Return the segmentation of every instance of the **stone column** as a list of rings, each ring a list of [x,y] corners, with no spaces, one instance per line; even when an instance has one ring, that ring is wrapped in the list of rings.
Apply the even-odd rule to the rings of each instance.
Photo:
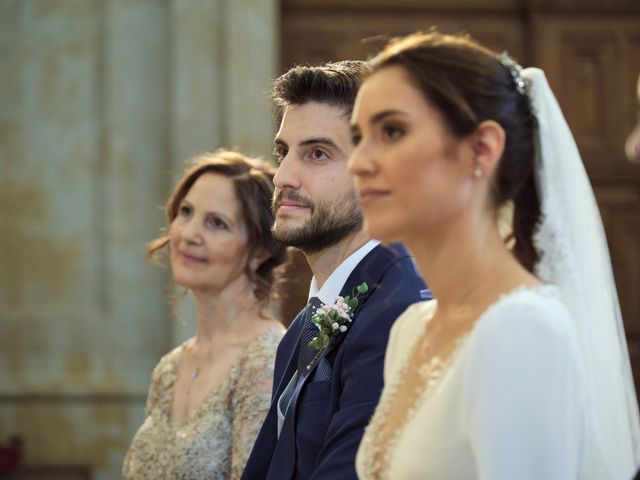
[[[274,0],[171,0],[172,98],[172,168],[176,178],[183,169],[185,160],[201,152],[223,148],[235,148],[248,155],[271,158],[272,142],[274,131],[271,104],[268,98],[272,80],[276,77],[278,38],[278,3]],[[174,345],[193,335],[195,328],[195,312],[190,298],[185,298],[179,309],[180,319],[172,323],[172,338]]]

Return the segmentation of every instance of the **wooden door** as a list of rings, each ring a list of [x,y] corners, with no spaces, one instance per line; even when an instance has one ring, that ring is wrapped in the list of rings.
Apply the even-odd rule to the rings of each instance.
[[[381,49],[382,38],[437,26],[440,31],[451,33],[465,31],[497,50],[506,50],[522,63],[543,68],[573,131],[594,188],[606,229],[627,335],[637,389],[640,384],[640,166],[629,163],[624,156],[624,139],[637,120],[636,80],[640,72],[640,3],[635,0],[491,0],[479,3],[469,0],[396,0],[391,8],[387,0],[284,0],[282,7],[282,72],[295,64],[317,64],[332,60],[366,58]],[[308,272],[300,273],[305,262],[302,258],[290,275],[303,278],[297,283],[305,295],[290,298],[285,307],[288,316],[305,302]]]

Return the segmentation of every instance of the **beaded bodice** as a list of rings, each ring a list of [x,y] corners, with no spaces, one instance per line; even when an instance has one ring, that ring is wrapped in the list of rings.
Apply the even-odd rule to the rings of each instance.
[[[258,432],[270,405],[275,352],[283,333],[279,330],[271,329],[259,335],[249,342],[232,367],[224,381],[214,387],[201,403],[191,411],[185,422],[179,425],[170,420],[171,406],[175,384],[182,354],[188,341],[164,356],[154,370],[147,400],[147,417],[133,439],[124,461],[123,476],[127,479],[239,479]]]

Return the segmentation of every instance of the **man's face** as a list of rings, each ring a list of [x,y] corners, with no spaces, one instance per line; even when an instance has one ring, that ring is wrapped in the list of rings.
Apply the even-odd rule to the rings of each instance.
[[[273,203],[275,222],[272,230],[275,239],[282,244],[297,247],[307,254],[316,252],[333,245],[361,227],[362,216],[351,177],[346,168],[346,163],[353,149],[350,135],[348,114],[343,107],[313,102],[300,105],[291,105],[286,108],[274,143],[279,165],[274,178],[275,189]]]

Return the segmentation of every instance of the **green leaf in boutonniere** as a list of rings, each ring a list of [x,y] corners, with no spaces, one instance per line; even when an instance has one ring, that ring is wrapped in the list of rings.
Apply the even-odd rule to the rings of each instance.
[[[365,281],[354,289],[351,296],[338,297],[334,304],[327,304],[322,306],[315,314],[312,319],[320,331],[314,339],[309,342],[309,346],[315,349],[320,350],[328,347],[333,340],[339,335],[346,332],[353,319],[354,314],[359,304],[359,298],[365,294],[368,290],[368,286]]]

